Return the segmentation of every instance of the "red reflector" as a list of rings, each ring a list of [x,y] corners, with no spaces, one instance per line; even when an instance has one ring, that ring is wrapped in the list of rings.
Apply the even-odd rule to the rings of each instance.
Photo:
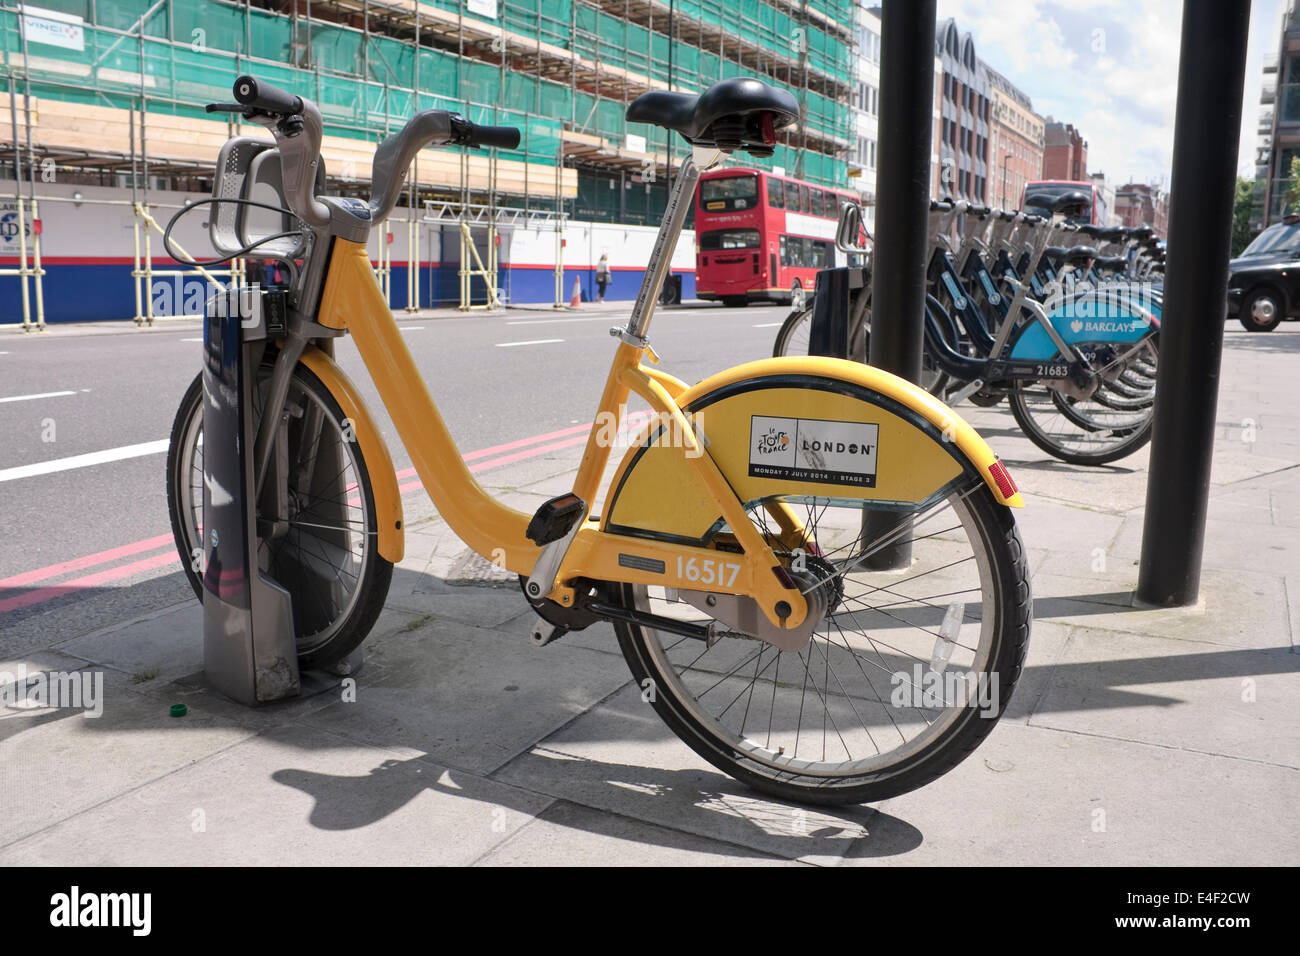
[[[776,137],[774,123],[774,114],[770,112],[765,112],[761,114],[760,123],[760,129],[764,144],[771,145],[776,144]]]
[[[1004,498],[1009,498],[1017,494],[1018,489],[1005,467],[1000,460],[996,460],[989,468],[989,472],[994,481]]]
[[[798,585],[788,572],[785,567],[779,565],[772,568],[773,572],[783,587],[787,589],[798,589]]]

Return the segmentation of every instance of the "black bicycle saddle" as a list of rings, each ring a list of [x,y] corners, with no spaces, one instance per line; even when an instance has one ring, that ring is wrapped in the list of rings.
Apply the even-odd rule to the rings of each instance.
[[[800,114],[798,103],[790,93],[752,78],[732,78],[716,83],[698,95],[672,91],[652,91],[642,94],[627,107],[626,117],[629,122],[644,122],[677,132],[694,145],[713,146],[726,151],[742,149],[758,156],[772,155],[777,132],[798,122]]]

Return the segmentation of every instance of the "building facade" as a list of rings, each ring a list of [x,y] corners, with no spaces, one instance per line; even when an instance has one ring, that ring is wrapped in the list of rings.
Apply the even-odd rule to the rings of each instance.
[[[869,7],[864,4],[858,8],[857,33],[858,48],[857,69],[857,84],[854,90],[852,102],[854,120],[855,142],[849,157],[847,172],[850,181],[861,196],[868,229],[874,231],[874,214],[877,169],[880,72],[880,30],[879,7]]]
[[[1289,1],[1283,12],[1275,54],[1265,58],[1257,143],[1255,203],[1252,212],[1252,224],[1256,229],[1276,222],[1289,212],[1296,211],[1287,198],[1288,192],[1294,197],[1296,190],[1292,169],[1293,161],[1300,157],[1300,7]]]
[[[1056,122],[1049,116],[1045,122],[1043,159],[1041,179],[1081,182],[1087,181],[1087,143],[1073,124]]]
[[[941,104],[938,129],[939,157],[939,195],[948,195],[981,203],[989,202],[990,165],[989,161],[991,86],[987,70],[977,56],[971,33],[961,34],[954,20],[948,19],[938,25],[936,31],[936,56],[940,63]]]
[[[992,89],[991,160],[994,169],[990,192],[991,203],[1002,208],[1019,208],[1025,183],[1042,178],[1045,120],[1033,111],[1031,99],[999,72],[986,66]]]
[[[1169,195],[1157,186],[1139,183],[1130,183],[1116,189],[1115,205],[1116,215],[1120,224],[1128,227],[1151,226],[1157,235],[1164,237],[1168,231],[1168,219]]]

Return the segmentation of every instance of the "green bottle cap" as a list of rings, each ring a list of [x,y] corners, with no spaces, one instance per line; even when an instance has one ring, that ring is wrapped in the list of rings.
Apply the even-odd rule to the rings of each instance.
[[[170,715],[173,717],[184,717],[187,713],[187,706],[182,703],[170,705]]]

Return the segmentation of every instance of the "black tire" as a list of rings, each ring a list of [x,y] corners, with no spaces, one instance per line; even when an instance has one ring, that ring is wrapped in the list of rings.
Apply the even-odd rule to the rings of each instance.
[[[968,706],[951,705],[939,708],[940,717],[932,723],[921,714],[925,726],[911,744],[904,741],[894,762],[879,751],[865,759],[853,759],[843,734],[855,732],[836,723],[826,696],[817,691],[817,675],[812,684],[850,760],[839,765],[828,763],[826,721],[823,716],[821,756],[799,758],[799,737],[805,710],[800,700],[793,751],[775,747],[772,716],[766,717],[767,744],[762,744],[767,688],[755,695],[754,682],[772,667],[770,715],[778,714],[777,691],[792,695],[801,678],[806,700],[809,666],[800,671],[802,652],[779,652],[765,643],[723,636],[696,656],[700,645],[686,638],[682,659],[693,658],[681,671],[671,657],[680,640],[657,632],[635,624],[614,623],[621,648],[644,699],[647,691],[657,715],[694,751],[718,769],[757,790],[785,800],[828,806],[880,801],[925,785],[959,764],[981,743],[1005,708],[1021,673],[1028,647],[1032,604],[1025,552],[1009,509],[999,504],[983,483],[956,496],[964,516],[960,526],[978,538],[984,563],[978,569],[981,590],[986,587],[991,597],[981,604],[976,625],[980,648],[968,672],[998,690],[992,715]],[[728,665],[731,654],[758,646],[755,674],[738,732],[724,726],[725,709],[719,716],[701,716],[706,695],[725,680],[743,679],[748,670],[748,658],[696,697],[685,686],[686,677],[704,656],[721,648],[722,658],[702,670],[702,684]],[[832,654],[839,654],[838,633],[851,659],[857,655],[834,611],[823,622],[826,641],[816,632],[807,648],[810,663],[819,644],[830,675]],[[878,718],[888,707],[877,690],[874,701],[845,692],[835,703],[842,715],[846,706]],[[616,593],[625,606],[648,607],[647,589],[623,584]],[[902,641],[897,626],[885,620],[888,638],[882,642],[891,659]],[[851,622],[882,611],[855,606],[865,602],[853,599],[856,605],[845,613]],[[776,732],[789,743],[788,717],[794,701],[788,701]],[[877,643],[867,636],[879,663],[868,658],[871,666],[888,670]],[[782,683],[779,659],[788,659],[796,674]],[[757,710],[754,736],[745,731],[752,704]],[[877,572],[891,577],[895,589],[909,579],[895,572]],[[933,629],[925,630],[918,619],[922,642],[934,643]],[[898,613],[882,612],[901,621],[908,612],[887,601]],[[872,674],[858,660],[857,666],[870,686]],[[964,602],[957,626],[968,627]],[[765,651],[774,656],[760,671]],[[854,563],[840,561],[843,575]],[[720,692],[725,699],[734,688],[729,685]],[[835,672],[836,685],[844,689],[840,674]],[[933,732],[932,739],[920,744],[920,738]],[[839,776],[827,768],[845,768]],[[890,717],[901,736],[902,727]],[[871,736],[865,719],[861,727]],[[918,532],[928,517],[917,523]]]
[[[778,331],[773,348],[773,357],[792,356],[804,356],[809,354],[811,324],[814,308],[812,301],[801,311],[791,312]],[[923,354],[921,386],[934,395],[942,399],[950,384],[950,379],[937,365],[928,351]],[[849,346],[850,356],[869,356],[869,327],[870,317],[869,310],[855,333],[855,340]]]
[[[1248,332],[1266,332],[1275,329],[1284,317],[1285,310],[1281,295],[1270,287],[1262,287],[1253,291],[1244,299],[1239,314],[1239,322]]]
[[[374,498],[370,476],[357,442],[339,441],[338,449],[347,456],[347,464],[328,484],[304,491],[296,487],[290,489],[297,504],[296,516],[314,517],[313,508],[349,507],[353,483],[363,521],[346,520],[346,528],[325,528],[331,535],[320,535],[319,522],[306,522],[289,530],[274,547],[263,541],[260,553],[264,569],[291,593],[301,668],[327,667],[350,654],[366,638],[385,603],[394,566],[378,554]],[[205,594],[195,551],[201,527],[202,493],[202,376],[201,372],[186,391],[174,420],[167,458],[167,497],[174,538],[185,571],[200,602]],[[356,580],[342,609],[334,603],[335,593],[331,587],[322,592],[309,566],[339,550],[336,542],[340,531],[359,540],[361,573],[350,576]],[[312,399],[326,415],[317,439],[323,438],[326,426],[342,435],[343,412],[320,380],[303,365],[297,366],[291,386],[290,401]],[[272,364],[268,361],[259,368],[259,382],[268,385]],[[303,438],[295,438],[290,430],[290,461],[294,461]],[[259,419],[261,390],[255,389],[254,418]],[[352,524],[363,523],[363,531],[353,534]],[[329,495],[334,487],[347,504]],[[336,580],[342,581],[341,569],[334,569]]]
[[[1081,465],[1101,465],[1127,457],[1149,443],[1152,433],[1153,407],[1123,411],[1111,427],[1100,424],[1101,419],[1070,407],[1069,400],[1048,385],[1038,382],[1017,381],[1010,394],[1009,403],[1016,422],[1034,445],[1061,461]],[[1109,410],[1100,403],[1089,403],[1097,417]],[[1063,426],[1053,428],[1051,422],[1059,418]]]
[[[782,324],[775,339],[772,356],[779,357],[790,355],[808,355],[809,333],[811,328],[812,308],[807,308],[800,311],[792,311]]]

